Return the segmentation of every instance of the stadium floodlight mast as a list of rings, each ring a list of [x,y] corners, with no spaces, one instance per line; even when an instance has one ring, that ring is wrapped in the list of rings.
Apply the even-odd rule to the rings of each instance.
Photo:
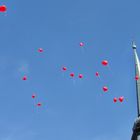
[[[135,42],[132,42],[132,47],[134,52],[135,62],[135,76],[139,77],[138,78],[136,81],[136,88],[137,102],[137,110],[138,114],[137,118],[134,123],[133,129],[133,133],[131,139],[132,140],[140,140],[140,62],[137,54]]]

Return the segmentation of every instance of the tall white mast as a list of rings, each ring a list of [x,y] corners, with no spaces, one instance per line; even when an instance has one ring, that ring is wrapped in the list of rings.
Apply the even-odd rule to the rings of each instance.
[[[135,62],[135,74],[138,78],[136,81],[136,89],[137,99],[137,103],[138,117],[140,116],[140,62],[137,54],[136,47],[135,43],[133,41],[132,43],[132,47],[134,52]]]

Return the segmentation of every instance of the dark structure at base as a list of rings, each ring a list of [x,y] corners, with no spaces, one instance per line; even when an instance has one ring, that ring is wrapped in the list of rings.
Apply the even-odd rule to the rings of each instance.
[[[133,133],[131,139],[132,140],[140,140],[140,117],[138,118],[137,119],[134,124],[133,129]]]

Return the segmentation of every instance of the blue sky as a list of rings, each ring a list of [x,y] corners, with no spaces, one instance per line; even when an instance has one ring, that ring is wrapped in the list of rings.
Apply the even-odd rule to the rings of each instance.
[[[16,0],[11,1],[5,0],[1,0],[1,5],[4,4],[7,6],[7,13],[0,13],[0,87],[0,140],[7,140],[60,140],[125,140],[130,139],[132,132],[133,123],[137,115],[136,102],[134,63],[134,58],[131,46],[131,41],[135,39],[137,46],[139,56],[140,54],[140,13],[139,7],[140,3],[138,0],[119,0],[115,1],[109,0],[104,1],[98,0],[61,0],[57,1],[51,0],[43,0],[39,1],[27,0],[22,1]],[[113,97],[124,96],[124,103],[113,103]],[[106,58],[109,63],[109,67],[103,67],[100,62]],[[106,94],[101,90],[104,85],[108,86],[109,90]],[[68,76],[72,71],[77,75],[73,80]],[[100,72],[101,77],[99,80],[95,75],[96,70]],[[78,79],[77,76],[80,72],[84,75],[84,79]],[[42,107],[38,108],[34,105],[38,102],[42,102]],[[84,49],[78,46],[81,41],[85,43]],[[64,73],[61,69],[64,65],[69,69]],[[37,52],[38,48],[43,48],[44,52],[41,54]],[[21,81],[24,75],[28,76],[28,81]],[[36,92],[37,98],[34,100],[30,97]]]

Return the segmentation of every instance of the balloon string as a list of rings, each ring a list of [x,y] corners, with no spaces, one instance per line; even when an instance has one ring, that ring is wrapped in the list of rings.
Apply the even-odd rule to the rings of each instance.
[[[98,75],[99,80],[103,83],[104,83],[101,77],[99,76]]]
[[[83,55],[85,52],[85,51],[84,47],[81,47],[81,51]]]
[[[75,79],[72,79],[74,87],[76,84],[76,83]]]
[[[100,76],[100,72],[98,77],[97,75],[97,77],[103,85],[105,83],[107,82],[103,79],[105,79],[103,75]]]
[[[62,73],[62,77],[64,77],[64,73]]]
[[[109,64],[108,67],[108,68],[112,76],[113,78],[114,76],[114,74]]]
[[[34,100],[33,103],[33,112],[35,112],[35,108],[36,104],[35,100],[33,99]]]
[[[7,12],[5,12],[4,15],[7,16]]]

